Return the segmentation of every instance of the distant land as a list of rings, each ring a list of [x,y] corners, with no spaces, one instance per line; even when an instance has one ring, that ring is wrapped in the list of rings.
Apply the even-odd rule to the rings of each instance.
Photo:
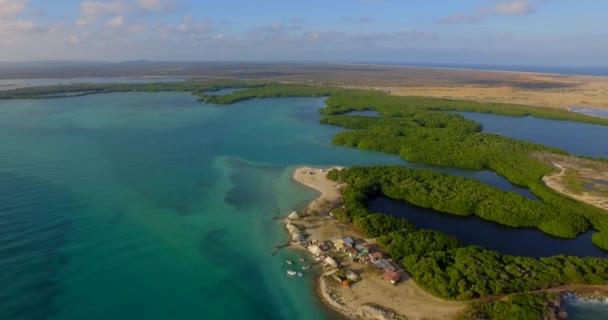
[[[296,84],[306,84],[380,90],[401,96],[424,96],[451,99],[506,103],[568,109],[578,107],[608,109],[608,76],[576,75],[571,73],[603,73],[607,68],[540,67],[473,65],[438,65],[416,66],[327,63],[258,63],[200,62],[179,62],[138,60],[121,62],[47,61],[20,63],[0,63],[0,84],[11,84],[13,79],[53,79],[109,77],[133,78],[150,77],[162,78],[185,77],[201,80],[232,79],[239,80],[268,80]],[[520,70],[552,72],[561,72],[565,74],[552,73],[524,72]],[[502,68],[510,71],[480,70]],[[477,69],[460,69],[468,67]]]

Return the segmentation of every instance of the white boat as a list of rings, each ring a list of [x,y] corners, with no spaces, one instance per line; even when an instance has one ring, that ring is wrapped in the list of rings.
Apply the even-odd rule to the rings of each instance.
[[[297,272],[298,277],[303,277],[303,273],[299,272]]]
[[[293,276],[297,274],[297,272],[292,270],[288,270],[287,273],[288,275]]]
[[[306,270],[312,267],[309,265],[306,266],[304,266],[303,265],[302,270]]]
[[[291,265],[294,263],[290,260],[286,260],[286,263],[290,265]]]

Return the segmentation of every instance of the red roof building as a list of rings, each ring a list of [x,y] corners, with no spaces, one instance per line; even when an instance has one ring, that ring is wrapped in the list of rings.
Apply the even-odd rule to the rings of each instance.
[[[389,270],[387,270],[384,276],[384,279],[389,281],[390,282],[394,285],[400,280],[400,274],[397,272]]]

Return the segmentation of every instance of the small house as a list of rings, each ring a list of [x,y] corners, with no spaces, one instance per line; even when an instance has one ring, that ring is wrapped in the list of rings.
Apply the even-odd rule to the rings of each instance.
[[[343,240],[341,239],[335,239],[337,240],[332,240],[333,244],[337,250],[341,250],[342,249],[346,246]]]
[[[379,260],[383,259],[383,254],[380,252],[375,252],[370,254],[369,253],[370,260],[373,262],[379,261]]]
[[[308,250],[314,255],[318,255],[322,254],[322,250],[319,246],[315,245],[312,245],[308,247]]]
[[[346,252],[351,260],[355,259],[358,255],[359,254],[357,250],[351,247],[347,247],[346,250]]]
[[[365,255],[369,254],[369,251],[364,244],[357,244],[356,246],[355,244],[355,249],[362,254]]]
[[[336,268],[338,267],[338,263],[331,257],[326,257],[324,261],[326,265],[328,265],[332,267]]]
[[[357,281],[359,278],[359,276],[353,271],[349,269],[345,271],[345,274],[347,279],[351,281]]]
[[[389,270],[387,270],[384,276],[384,279],[387,280],[394,285],[400,280],[400,274],[397,272]]]
[[[355,241],[351,238],[349,237],[345,237],[343,240],[344,243],[346,244],[350,247],[354,247]]]

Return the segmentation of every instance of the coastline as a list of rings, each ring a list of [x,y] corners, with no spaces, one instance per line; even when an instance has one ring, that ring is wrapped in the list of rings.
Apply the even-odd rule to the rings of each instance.
[[[331,256],[341,264],[340,268],[324,266],[315,282],[315,291],[320,301],[346,319],[451,319],[464,310],[467,303],[441,299],[433,296],[417,286],[403,270],[398,269],[402,279],[394,286],[383,278],[384,270],[378,270],[371,266],[353,262],[342,253],[332,252]],[[350,237],[375,245],[374,239],[365,239],[352,225],[340,223],[329,214],[332,210],[341,206],[341,190],[345,185],[327,179],[327,173],[333,169],[342,169],[342,167],[323,168],[299,167],[292,172],[292,180],[318,191],[320,195],[309,204],[307,208],[283,220],[293,240],[302,231],[309,241],[321,243],[339,238]],[[346,271],[355,273],[359,279],[346,286],[337,282],[337,274],[342,274]],[[292,241],[289,248],[310,251],[296,241]]]

